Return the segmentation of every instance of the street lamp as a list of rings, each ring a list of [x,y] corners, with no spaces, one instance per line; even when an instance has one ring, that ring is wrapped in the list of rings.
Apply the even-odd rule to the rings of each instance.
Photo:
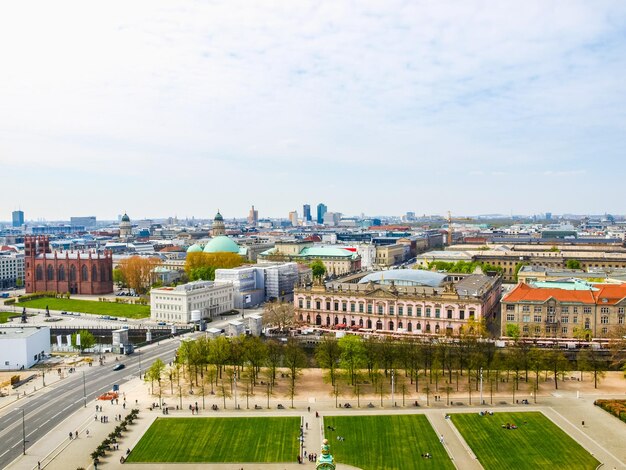
[[[25,412],[24,408],[21,409],[22,413],[22,420],[23,440],[23,455],[26,455],[26,443],[25,422]]]
[[[483,401],[483,370],[481,366],[480,371],[480,403],[482,407]]]
[[[395,382],[395,377],[394,370],[392,370],[391,373],[391,396],[392,406],[395,406],[394,400]]]
[[[83,380],[83,384],[84,402],[84,407],[86,408],[87,403],[86,402],[86,388],[85,373],[86,372],[82,371]]]

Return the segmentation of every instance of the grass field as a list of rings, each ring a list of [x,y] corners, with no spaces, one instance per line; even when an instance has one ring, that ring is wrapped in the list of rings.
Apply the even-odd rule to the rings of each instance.
[[[300,417],[255,418],[245,418],[158,418],[147,431],[129,456],[128,462],[295,462],[298,454],[299,444],[298,440],[300,421]]]
[[[45,309],[47,305],[50,310],[64,311],[116,316],[136,319],[150,317],[150,307],[147,305],[139,305],[125,304],[110,302],[105,302],[71,299],[43,298],[38,299],[29,300],[15,304],[19,308],[23,307],[30,308]]]
[[[7,322],[9,317],[12,316],[18,315],[17,313],[11,312],[0,312],[0,323],[5,323]]]
[[[324,417],[325,437],[330,440],[331,452],[337,462],[356,466],[368,470],[455,469],[449,457],[425,415],[376,415],[374,416],[336,416]],[[428,452],[433,456],[430,460],[420,456]],[[338,441],[337,436],[344,437],[345,441]],[[329,430],[328,426],[334,427],[335,431]]]
[[[595,469],[599,462],[556,425],[540,412],[521,412],[513,413],[497,412],[492,416],[481,416],[477,414],[452,414],[451,419],[486,470],[507,469],[521,470],[526,469],[549,468],[553,470],[565,469],[569,470],[584,469]],[[519,429],[503,429],[501,424],[514,423]]]

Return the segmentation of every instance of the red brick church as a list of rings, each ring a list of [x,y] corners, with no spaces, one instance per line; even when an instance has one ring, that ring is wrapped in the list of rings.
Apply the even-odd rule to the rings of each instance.
[[[45,236],[25,237],[25,270],[26,276],[25,285],[26,293],[49,291],[60,293],[68,292],[72,294],[97,295],[113,293],[113,282],[112,273],[113,265],[111,252],[106,252],[102,255],[94,251],[81,252],[73,251],[52,252],[50,248],[49,237]]]

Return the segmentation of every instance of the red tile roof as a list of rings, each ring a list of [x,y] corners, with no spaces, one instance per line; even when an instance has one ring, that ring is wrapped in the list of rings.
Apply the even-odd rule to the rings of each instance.
[[[537,288],[524,283],[520,283],[508,294],[501,301],[510,303],[519,302],[544,302],[553,298],[561,302],[574,302],[590,304],[616,304],[626,297],[626,283],[622,284],[611,284],[609,285],[597,284],[593,286],[599,290],[595,291],[577,290],[570,290],[554,288]]]

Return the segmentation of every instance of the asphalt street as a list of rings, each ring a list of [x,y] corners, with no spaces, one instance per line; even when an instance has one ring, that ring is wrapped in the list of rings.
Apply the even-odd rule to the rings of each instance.
[[[27,441],[26,448],[44,436],[63,420],[85,404],[84,389],[86,393],[86,405],[95,409],[94,402],[95,398],[103,393],[112,389],[113,384],[122,385],[139,373],[139,363],[141,359],[142,374],[158,356],[166,363],[172,361],[179,344],[178,340],[168,341],[126,357],[121,362],[127,366],[119,371],[112,371],[117,362],[111,361],[102,366],[85,367],[52,386],[46,392],[22,399],[21,405],[0,417],[0,468],[4,468],[23,452],[22,409],[24,414],[24,427]],[[84,388],[83,385],[83,370],[84,374]]]

